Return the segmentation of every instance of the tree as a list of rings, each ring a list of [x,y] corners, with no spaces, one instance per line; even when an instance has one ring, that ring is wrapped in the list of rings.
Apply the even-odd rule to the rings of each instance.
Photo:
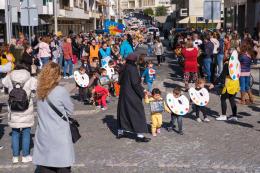
[[[152,16],[154,15],[154,12],[152,8],[147,8],[143,10],[143,12],[145,15]]]
[[[158,16],[166,16],[167,14],[167,8],[164,6],[158,6],[160,7],[156,7],[155,10],[155,15]]]

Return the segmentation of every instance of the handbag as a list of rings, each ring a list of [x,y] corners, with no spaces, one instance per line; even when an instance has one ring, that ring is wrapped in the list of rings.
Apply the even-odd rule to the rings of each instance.
[[[34,59],[33,62],[31,66],[31,74],[34,75],[37,73],[37,67],[34,62]]]
[[[55,111],[57,115],[61,117],[64,121],[69,122],[72,139],[72,142],[75,143],[81,138],[81,135],[80,135],[78,127],[80,126],[77,120],[76,120],[72,118],[67,114],[68,119],[53,105],[51,101],[47,98],[47,102],[50,107]]]

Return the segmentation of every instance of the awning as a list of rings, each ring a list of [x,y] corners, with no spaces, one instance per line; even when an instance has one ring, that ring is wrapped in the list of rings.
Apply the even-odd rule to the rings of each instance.
[[[185,18],[180,20],[176,23],[183,24],[189,23],[190,18],[188,17]]]
[[[200,21],[202,20],[196,20],[197,17],[195,16],[189,16],[185,18],[178,21],[177,23],[182,24],[193,23],[191,24],[198,23],[205,23],[205,20]],[[213,20],[213,23],[219,23],[222,21],[220,20]],[[211,20],[208,21],[211,22]]]
[[[167,16],[159,16],[155,17],[155,20],[159,22],[160,23],[165,23],[167,18]]]

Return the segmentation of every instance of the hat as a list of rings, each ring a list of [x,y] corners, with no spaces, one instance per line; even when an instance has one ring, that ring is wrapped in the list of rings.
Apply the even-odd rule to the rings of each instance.
[[[133,61],[137,61],[138,56],[134,53],[132,53],[128,55],[126,59],[127,60]]]

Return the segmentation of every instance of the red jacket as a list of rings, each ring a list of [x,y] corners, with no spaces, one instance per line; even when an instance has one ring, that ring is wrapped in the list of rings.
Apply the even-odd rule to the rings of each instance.
[[[95,88],[95,94],[97,94],[99,96],[106,95],[110,94],[109,93],[108,89],[105,88],[99,85],[95,86],[94,90]]]
[[[68,60],[72,59],[73,55],[72,51],[72,47],[71,43],[64,43],[63,46],[63,51],[64,59]]]
[[[197,64],[198,50],[199,49],[195,48],[194,49],[190,51],[186,50],[186,48],[183,48],[182,50],[182,54],[184,57],[184,72],[197,72],[198,70]]]

